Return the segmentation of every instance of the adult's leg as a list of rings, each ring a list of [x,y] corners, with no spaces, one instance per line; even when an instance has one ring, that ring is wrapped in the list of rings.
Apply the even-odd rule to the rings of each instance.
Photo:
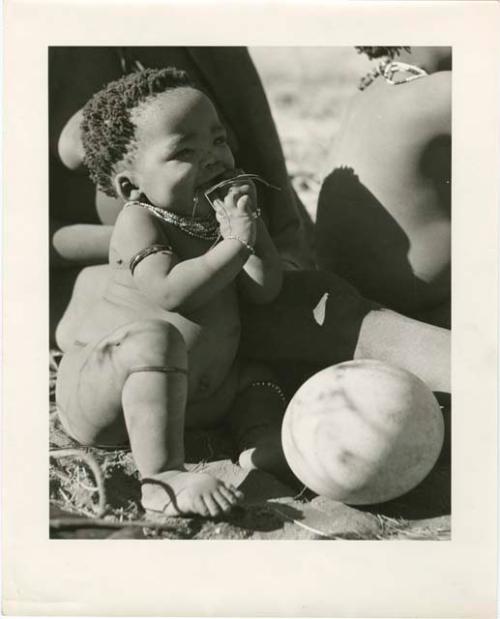
[[[367,358],[376,359],[399,366],[411,372],[423,380],[433,391],[447,393],[451,393],[451,331],[411,319],[395,312],[384,309],[378,309],[368,313],[362,323],[358,341],[354,355],[354,359]]]
[[[434,391],[450,392],[450,353],[451,335],[448,330],[422,323],[385,309],[362,297],[345,281],[331,273],[318,271],[290,271],[285,273],[283,288],[279,296],[273,303],[260,306],[243,306],[242,354],[251,359],[280,362],[308,362],[317,367],[324,367],[351,359],[364,358],[378,359],[404,368],[417,375]]]

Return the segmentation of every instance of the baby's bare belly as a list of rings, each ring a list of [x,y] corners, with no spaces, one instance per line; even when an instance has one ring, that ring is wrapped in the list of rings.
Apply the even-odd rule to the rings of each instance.
[[[80,324],[75,339],[84,344],[97,341],[110,334],[117,328],[127,323],[139,320],[155,319],[164,320],[177,328],[183,336],[188,350],[189,401],[197,401],[207,398],[214,394],[228,378],[234,365],[240,337],[240,325],[237,296],[234,287],[228,287],[201,309],[187,316],[167,311],[152,303],[135,288],[112,281],[104,295]]]

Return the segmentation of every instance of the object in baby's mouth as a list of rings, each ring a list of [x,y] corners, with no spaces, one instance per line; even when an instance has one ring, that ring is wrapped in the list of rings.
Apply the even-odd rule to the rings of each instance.
[[[248,180],[259,182],[269,188],[280,191],[281,188],[270,183],[258,175],[257,174],[245,173],[242,169],[236,168],[235,169],[227,171],[217,177],[215,184],[214,184],[204,191],[205,197],[212,207],[215,208],[212,200],[216,197],[222,197],[220,194],[221,190],[229,188],[232,184],[244,182]]]

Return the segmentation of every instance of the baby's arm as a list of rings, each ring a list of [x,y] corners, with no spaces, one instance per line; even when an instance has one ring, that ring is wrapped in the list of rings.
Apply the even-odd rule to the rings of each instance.
[[[266,303],[271,301],[279,294],[282,283],[282,261],[263,220],[257,216],[257,197],[254,185],[246,182],[232,186],[223,200],[214,200],[218,220],[221,225],[221,235],[225,238],[237,235],[235,226],[243,216],[255,219],[256,225],[253,247],[254,253],[250,255],[238,280],[241,291],[246,298],[255,303]]]
[[[168,311],[190,313],[202,306],[233,281],[247,260],[250,252],[244,244],[234,239],[223,239],[220,243],[201,256],[180,262],[173,252],[166,250],[153,253],[138,263],[133,273],[136,284],[150,299]],[[111,243],[112,251],[129,262],[136,253],[153,245],[161,245],[168,246],[168,239],[150,214],[139,207],[129,207],[122,212],[117,222]]]

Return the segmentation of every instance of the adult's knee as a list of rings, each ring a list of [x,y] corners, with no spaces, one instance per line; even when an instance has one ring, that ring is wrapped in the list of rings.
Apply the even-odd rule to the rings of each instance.
[[[119,328],[105,344],[119,350],[120,358],[128,364],[139,365],[166,366],[170,365],[183,368],[187,368],[187,349],[182,335],[175,326],[165,321],[153,319],[148,319],[129,323]]]

